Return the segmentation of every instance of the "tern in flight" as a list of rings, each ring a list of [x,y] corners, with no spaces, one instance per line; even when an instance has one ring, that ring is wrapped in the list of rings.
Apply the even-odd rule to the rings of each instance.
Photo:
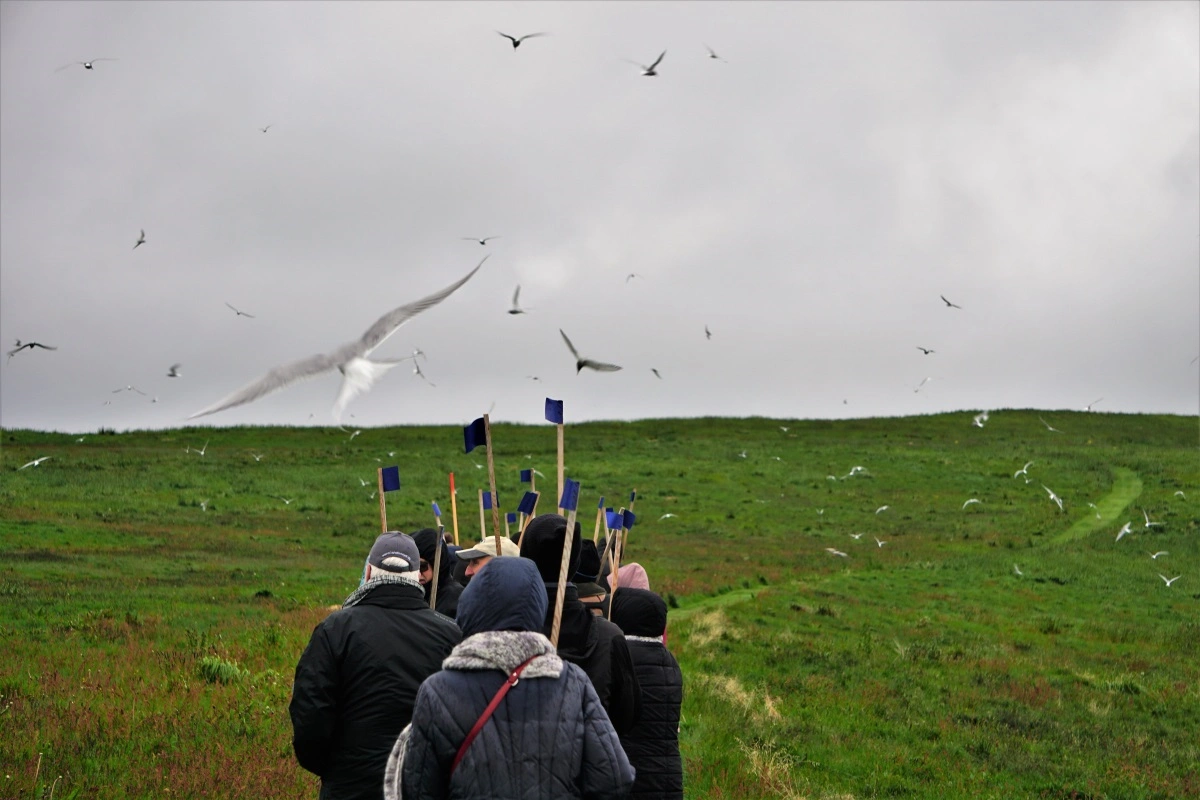
[[[146,238],[144,229],[141,229],[139,237],[135,244],[133,248],[134,249],[143,244],[146,243]]]
[[[657,76],[656,68],[661,62],[665,56],[666,52],[665,49],[656,60],[650,65],[648,67],[637,62],[629,60],[629,62],[638,66],[643,70],[642,76],[650,77]]]
[[[250,402],[306,378],[313,377],[336,368],[343,376],[341,388],[332,409],[335,422],[339,422],[346,405],[358,394],[367,391],[388,370],[405,359],[381,361],[371,360],[367,357],[401,326],[420,313],[437,305],[452,294],[473,277],[487,259],[486,256],[476,267],[456,282],[433,294],[411,303],[396,308],[380,317],[358,340],[346,344],[328,353],[315,355],[270,370],[267,374],[230,395],[192,415],[189,420]]]
[[[255,318],[254,316],[238,309],[229,303],[225,301],[225,305],[229,308],[234,311],[237,316],[244,316],[251,319]]]
[[[259,129],[264,135],[268,131],[270,127],[273,127],[273,124],[268,124],[268,125],[264,127]]]
[[[614,372],[623,368],[613,364],[582,358],[565,333],[560,328],[560,334],[572,354],[576,358],[577,375],[581,372],[583,368],[587,368],[602,372]]]
[[[25,349],[40,348],[48,350],[57,350],[57,347],[49,346],[36,342],[27,342],[23,343],[18,339],[15,341],[16,347],[7,353],[8,358],[10,359],[17,353]]]
[[[488,237],[481,238],[473,237],[462,237],[463,240],[468,240],[478,242],[481,246],[486,244],[488,241],[501,237],[497,236],[492,236]]]
[[[182,365],[177,363],[170,366],[169,370],[166,376],[171,378],[180,377],[182,373],[178,372]]]
[[[973,425],[977,427],[983,428],[989,417],[989,412],[985,410],[974,416],[973,421]]]
[[[712,336],[712,334],[708,326],[706,324],[704,330],[706,337],[706,339],[711,340]]]
[[[983,502],[976,498],[971,498],[964,502],[961,510],[965,510],[968,505],[975,504]]]
[[[1164,524],[1160,522],[1155,522],[1151,521],[1145,509],[1142,509],[1145,520],[1144,528],[1148,528],[1156,526],[1161,526]]]
[[[1039,415],[1039,419],[1042,423],[1047,429],[1048,431],[1055,432],[1062,432],[1058,429],[1053,427],[1048,423],[1041,417]]]
[[[1131,532],[1131,522],[1127,521],[1124,525],[1119,531],[1116,537],[1116,541],[1120,541],[1123,536]]]
[[[112,391],[112,393],[118,393],[126,391],[132,391],[145,396],[146,393],[136,388],[131,385],[126,386]]]
[[[876,537],[874,537],[878,547],[881,548],[886,544],[888,543],[887,541],[881,540]]]
[[[714,51],[711,47],[706,44],[704,45],[708,52],[710,60],[711,59],[722,61],[726,61]]]
[[[1023,574],[1020,569],[1018,565],[1014,563],[1014,573],[1018,576],[1023,576]]]
[[[921,350],[924,355],[932,354],[936,352],[935,350],[919,346],[915,348]]]
[[[515,289],[512,298],[512,306],[507,313],[511,315],[525,314],[527,309],[522,309],[519,305],[519,295],[521,287],[518,283]]]
[[[518,48],[523,41],[529,38],[544,36],[547,34],[543,32],[537,32],[524,35],[519,37],[515,37],[497,30],[496,32],[501,36],[511,41],[513,49]]]
[[[1172,583],[1178,579],[1182,575],[1178,575],[1173,578],[1168,579],[1165,575],[1159,574],[1159,577],[1164,580],[1168,589]]]
[[[68,64],[56,69],[56,72],[64,70],[70,67],[70,66],[79,65],[83,66],[86,70],[93,70],[93,63],[100,61],[116,61],[116,58],[98,58],[88,61],[79,61]]]
[[[661,374],[659,372],[656,368],[651,368],[651,372],[655,375],[655,377],[661,380],[662,378]]]
[[[1102,401],[1104,398],[1099,398],[1088,405],[1082,410],[1086,412],[1092,412],[1093,406]]]
[[[1063,505],[1062,499],[1058,496],[1050,489],[1043,484],[1043,488],[1047,491],[1050,499],[1058,505],[1060,511],[1064,510]]]
[[[1169,551],[1160,551],[1149,554],[1151,558],[1156,560],[1160,556],[1169,555]]]
[[[47,460],[53,457],[46,456],[48,457],[40,457],[33,460],[25,464],[20,467],[18,467],[16,471],[19,471],[31,466],[35,467],[39,465],[46,460]]]
[[[848,557],[847,553],[843,552],[831,547],[827,547],[826,550],[828,552],[832,555],[839,557]]]
[[[946,298],[942,295],[939,295],[947,307],[956,308],[961,310],[962,307],[953,303]]]
[[[1014,472],[1013,476],[1014,480],[1018,475],[1025,475],[1027,481],[1029,480],[1027,472],[1028,468],[1036,462],[1033,461],[1029,461],[1018,471]]]
[[[931,377],[926,377],[922,379],[922,380],[914,390],[914,393],[920,393],[921,388],[929,381],[934,379]]]

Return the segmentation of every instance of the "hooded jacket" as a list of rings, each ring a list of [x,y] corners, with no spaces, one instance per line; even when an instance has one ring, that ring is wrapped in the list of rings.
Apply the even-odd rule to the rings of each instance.
[[[592,614],[580,600],[575,585],[567,583],[557,646],[557,653],[567,661],[580,666],[590,679],[616,730],[622,732],[633,728],[640,712],[640,690],[627,644],[619,626]],[[522,557],[533,560],[546,588],[548,605],[542,631],[548,637],[551,633],[567,520],[557,513],[538,516],[528,524],[521,550]],[[567,574],[572,575],[577,571],[582,529],[578,522],[574,526],[572,552]]]
[[[413,539],[417,546],[421,557],[431,565],[435,563],[436,547],[441,546],[441,555],[436,606],[436,611],[451,618],[456,618],[458,601],[464,586],[454,579],[454,568],[457,560],[453,558],[441,534],[436,529],[426,528],[413,534]],[[433,589],[432,582],[423,586],[425,599],[427,604]]]
[[[683,800],[683,770],[678,741],[678,732],[683,691],[682,673],[676,660],[662,642],[667,620],[667,605],[659,596],[650,591],[636,588],[621,588],[612,596],[612,619],[624,630],[642,692],[642,714],[637,727],[621,734],[621,742],[638,775],[630,796],[645,800]]]
[[[584,798],[602,800],[626,796],[635,778],[615,731],[586,675],[577,666],[563,661],[540,631],[547,601],[540,575],[527,559],[499,558],[475,575],[460,599],[460,619],[469,635],[444,662],[444,670],[428,678],[419,690],[411,726],[396,751],[403,754],[397,769],[390,763],[384,787],[385,798],[397,798],[396,775],[400,778],[403,800],[523,800],[527,798]],[[533,658],[478,734],[452,774],[450,769],[459,748],[509,673],[529,656]]]
[[[320,800],[378,800],[387,757],[399,732],[408,723],[421,681],[438,670],[442,661],[463,637],[453,622],[428,608],[415,581],[387,582],[372,580],[352,595],[347,607],[334,612],[317,625],[296,667],[290,711],[295,755],[301,766],[321,778]]]

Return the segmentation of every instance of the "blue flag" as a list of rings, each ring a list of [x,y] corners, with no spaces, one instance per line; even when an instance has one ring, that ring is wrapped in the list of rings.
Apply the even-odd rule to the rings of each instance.
[[[626,510],[623,516],[623,527],[627,530],[631,530],[636,521],[636,516],[632,511]]]
[[[469,425],[464,427],[464,440],[465,452],[469,453],[478,446],[486,445],[486,431],[484,419],[481,417],[474,421]]]
[[[517,522],[517,512],[508,512],[506,515],[506,521],[510,524]]]
[[[636,501],[636,492],[635,490],[631,490],[629,500],[631,504]]]
[[[483,506],[484,510],[490,510],[493,505],[491,492],[486,491],[482,493],[482,498]]]
[[[580,488],[580,483],[567,478],[565,484],[559,507],[566,511],[573,511],[577,509],[578,499]]]
[[[435,517],[440,518],[441,516],[441,512],[438,503],[435,501],[432,502],[432,507]]]
[[[398,465],[381,469],[383,491],[388,492],[400,489],[400,479]]]
[[[518,511],[528,515],[534,512],[536,503],[538,498],[538,493],[532,492],[526,492],[523,497],[518,507]]]
[[[610,530],[622,528],[623,517],[621,513],[607,508],[606,514],[607,522],[607,526]]]
[[[604,501],[605,499],[602,495],[599,499],[599,500],[597,508],[600,509],[604,508]]]
[[[557,424],[563,424],[563,401],[546,398],[545,403],[545,417],[547,421]]]
[[[520,482],[524,483],[528,483],[532,481],[532,469],[525,469],[520,471]]]

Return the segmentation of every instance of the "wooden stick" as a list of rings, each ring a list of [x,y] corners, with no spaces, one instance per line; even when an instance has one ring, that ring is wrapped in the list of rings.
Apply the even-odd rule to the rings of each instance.
[[[558,497],[561,502],[564,487],[564,425],[560,423],[557,426],[557,463]],[[558,512],[561,516],[564,510],[559,506]]]
[[[600,528],[604,514],[603,499],[601,497],[601,503],[597,510],[597,514],[593,538],[593,544],[597,544],[598,542]]]
[[[486,537],[487,533],[486,531],[484,502],[483,498],[484,490],[480,489],[478,492],[478,501],[480,517],[481,531],[481,540]]]
[[[608,597],[609,606],[607,618],[611,621],[613,603],[612,601],[619,587],[619,572],[621,556],[621,546],[625,531],[624,527],[619,529],[614,529],[614,533],[617,543],[613,550],[612,587]]]
[[[385,494],[383,486],[383,467],[377,468],[378,491],[381,521],[381,532],[384,533],[388,532],[386,517],[386,513]]]
[[[435,523],[439,529],[443,529],[442,520],[440,514],[435,514]],[[431,507],[436,507],[436,501],[431,501]]]
[[[451,496],[452,519],[454,539],[456,546],[459,544],[459,530],[457,514],[456,493],[454,475],[451,471],[449,475],[450,492]]]
[[[491,493],[492,505],[493,528],[495,539],[497,556],[502,555],[500,525],[500,516],[497,492],[490,431],[490,416],[486,413],[483,417],[485,429],[485,436],[489,483]],[[486,530],[483,535],[486,536]]]
[[[504,522],[505,534],[505,538],[510,538],[510,531],[509,522],[506,514]]]
[[[566,585],[569,577],[567,574],[572,550],[573,532],[576,514],[576,510],[572,508],[567,518],[563,547],[562,557],[558,579],[553,620],[550,639],[552,646],[557,647],[558,638],[560,633],[561,619],[565,596]]]
[[[429,607],[436,611],[436,602],[440,569],[441,553],[445,545],[443,540],[444,529],[439,526],[434,556],[433,573]]]
[[[536,475],[531,467],[530,470],[530,491],[536,491]]]
[[[632,512],[637,498],[637,494],[636,489],[632,489],[630,495],[630,500],[628,510]]]
[[[535,498],[533,512],[528,515],[523,522],[517,544],[519,549],[522,544],[526,529],[531,521],[536,515],[536,509],[537,503],[540,498],[540,493],[534,492]]]
[[[603,571],[606,557],[611,569],[613,558],[616,548],[616,535],[620,532],[621,528],[615,528],[609,529],[607,523],[607,517],[605,521],[606,537],[606,547],[601,559],[601,574]],[[623,516],[624,508],[622,507],[618,512]]]

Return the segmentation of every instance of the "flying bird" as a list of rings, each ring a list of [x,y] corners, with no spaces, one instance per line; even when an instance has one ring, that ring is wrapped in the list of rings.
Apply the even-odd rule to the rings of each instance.
[[[1144,528],[1148,528],[1156,526],[1162,526],[1163,523],[1159,522],[1155,522],[1151,521],[1145,509],[1142,509],[1145,520]]]
[[[374,361],[366,358],[402,325],[418,314],[437,305],[452,294],[473,277],[487,259],[487,256],[465,276],[449,286],[420,300],[398,307],[380,317],[358,340],[346,344],[328,353],[316,355],[274,368],[261,378],[188,418],[193,419],[247,403],[306,378],[310,378],[335,368],[343,374],[343,381],[332,411],[335,422],[339,421],[346,406],[358,393],[365,392],[387,371],[403,360]]]
[[[674,518],[678,515],[671,513],[664,513],[658,520],[661,521],[670,518]]]
[[[1014,472],[1013,476],[1014,480],[1018,475],[1025,475],[1028,481],[1027,471],[1029,467],[1035,463],[1034,461],[1030,461],[1025,464],[1020,470]]]
[[[201,457],[205,456],[207,448],[209,442],[207,439],[203,448],[197,449],[190,448],[190,446],[186,448],[186,452],[193,452],[198,453]]]
[[[1177,490],[1173,495],[1182,498],[1186,498],[1186,497],[1185,493],[1181,490]]]
[[[706,44],[704,45],[708,52],[710,60],[711,59],[723,61],[726,61],[714,51],[711,47]]]
[[[15,348],[7,352],[7,355],[9,359],[22,350],[26,349],[39,348],[50,350],[57,350],[57,347],[49,346],[36,342],[28,342],[22,343],[18,338],[15,342]]]
[[[126,391],[133,391],[144,396],[146,393],[130,385],[125,386],[127,387],[120,388],[111,392],[114,393],[118,393]]]
[[[496,32],[501,36],[511,41],[513,49],[518,48],[523,41],[530,38],[543,36],[547,34],[543,32],[538,32],[524,35],[519,37],[515,37],[497,30]]]
[[[1169,555],[1169,551],[1160,551],[1149,554],[1151,558],[1156,560],[1160,556]]]
[[[293,502],[294,498],[292,499],[285,498],[281,496],[273,496],[285,503],[285,505],[290,505],[291,502]]]
[[[1022,572],[1017,564],[1014,564],[1014,573],[1018,576],[1023,576]]]
[[[712,334],[708,326],[706,324],[704,330],[705,331],[706,339],[711,340],[712,336]]]
[[[262,454],[251,452],[251,455],[254,459],[256,463],[261,461],[265,454]]]
[[[55,70],[57,72],[64,70],[75,65],[81,65],[87,70],[93,70],[93,63],[100,61],[115,61],[120,59],[112,58],[97,58],[89,61],[77,61],[63,66]]]
[[[274,124],[270,124],[258,130],[265,134],[269,129]]]
[[[515,289],[512,298],[512,306],[507,313],[511,315],[517,315],[526,313],[525,309],[520,308],[519,301],[520,285],[518,284]]]
[[[946,298],[942,295],[939,295],[947,307],[957,308],[961,310],[962,307],[953,303]]]
[[[179,370],[182,365],[177,363],[170,366],[169,370],[166,376],[170,378],[181,377]]]
[[[1119,531],[1116,537],[1115,541],[1120,541],[1123,536],[1131,532],[1131,522],[1127,521],[1124,525]]]
[[[481,238],[473,237],[462,237],[463,240],[468,240],[478,242],[481,246],[486,244],[488,241],[501,237],[497,236],[492,236],[488,237]]]
[[[635,273],[630,273],[625,277],[625,282],[628,283],[631,279],[639,277],[641,277]]]
[[[1102,401],[1104,398],[1099,398],[1088,405],[1082,410],[1086,412],[1092,412],[1093,406]]]
[[[1048,431],[1055,432],[1061,432],[1060,430],[1053,427],[1048,423],[1041,417],[1039,415],[1039,419],[1042,423],[1047,429]]]
[[[35,467],[39,465],[46,460],[47,460],[53,457],[46,456],[48,457],[40,457],[33,460],[25,464],[20,467],[18,467],[16,471],[20,471],[26,468],[31,466]]]
[[[881,548],[886,544],[888,543],[887,541],[881,540],[876,537],[874,537],[878,547]]]
[[[1087,505],[1093,509],[1096,513],[1096,519],[1102,519],[1102,517],[1098,510],[1098,506],[1094,503],[1088,502]]]
[[[915,348],[921,350],[924,355],[932,354],[936,352],[935,350],[919,346]]]
[[[883,505],[876,509],[875,514],[877,515],[886,510],[890,508],[890,506],[888,505]]]
[[[983,502],[976,498],[971,498],[963,503],[962,510],[964,510],[968,505],[975,504]]]
[[[848,557],[847,553],[843,552],[831,547],[826,547],[826,551],[835,556],[840,557]]]
[[[1058,496],[1050,489],[1043,484],[1043,488],[1047,491],[1050,499],[1057,504],[1060,509],[1060,511],[1063,510],[1063,504],[1062,499]]]
[[[1178,579],[1182,575],[1178,575],[1173,578],[1168,579],[1163,575],[1159,573],[1159,577],[1164,580],[1168,589],[1172,583]]]
[[[660,374],[656,368],[651,368],[651,372],[655,375],[655,377],[661,380],[662,378],[661,374]]]
[[[560,328],[560,334],[572,354],[576,358],[577,376],[584,367],[601,372],[611,372],[619,370],[623,368],[613,364],[595,361],[590,359],[586,359],[581,357],[572,343],[565,333]]]
[[[858,533],[852,533],[848,534],[849,536],[857,541],[858,540],[865,534],[860,532]]]
[[[665,49],[656,60],[648,67],[637,62],[633,61],[628,61],[642,68],[643,71],[642,76],[652,77],[657,75],[656,69],[665,56],[666,52]]]
[[[931,377],[927,377],[922,380],[914,390],[914,393],[919,393],[922,387],[928,382],[934,379]]]
[[[985,423],[989,420],[989,412],[985,410],[974,416],[973,421],[973,425],[977,427],[983,428]]]
[[[422,379],[432,387],[436,389],[436,384],[433,384],[422,371],[415,356],[414,355],[413,360],[414,367],[413,370],[413,374],[420,377]]]
[[[237,316],[244,316],[248,318],[255,318],[254,316],[238,309],[229,303],[225,301],[225,305],[232,310],[234,310]]]
[[[134,246],[133,249],[135,249],[146,242],[145,230],[141,228],[139,237]]]

